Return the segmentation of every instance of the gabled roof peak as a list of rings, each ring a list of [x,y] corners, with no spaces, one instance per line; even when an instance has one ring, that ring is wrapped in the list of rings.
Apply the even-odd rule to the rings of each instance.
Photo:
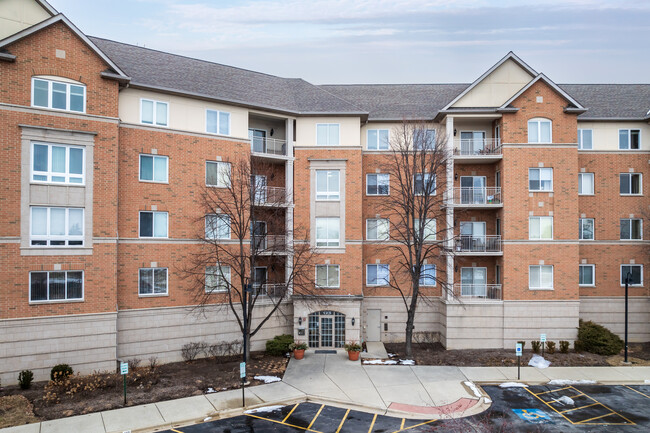
[[[543,73],[539,73],[537,76],[521,89],[503,104],[499,109],[504,109],[506,108],[523,93],[532,86],[539,81],[543,81],[556,91],[559,94],[571,103],[574,107],[574,111],[579,111],[583,112],[587,110],[577,101],[565,91],[556,84],[551,80]]]

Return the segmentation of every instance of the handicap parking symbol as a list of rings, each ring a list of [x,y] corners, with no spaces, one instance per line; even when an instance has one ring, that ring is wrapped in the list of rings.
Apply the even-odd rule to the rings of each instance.
[[[539,409],[512,409],[514,413],[518,416],[523,420],[535,424],[539,424],[552,423],[551,418],[543,411]]]

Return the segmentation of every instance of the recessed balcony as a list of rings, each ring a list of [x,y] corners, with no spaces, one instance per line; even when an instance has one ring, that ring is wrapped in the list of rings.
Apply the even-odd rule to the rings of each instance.
[[[454,187],[451,193],[450,204],[455,207],[462,208],[474,208],[478,209],[499,208],[503,207],[501,191],[501,187]]]
[[[258,186],[255,190],[253,200],[255,206],[267,207],[280,206],[288,206],[290,205],[285,187],[262,187]]]
[[[502,300],[502,288],[501,284],[472,284],[456,283],[454,286],[454,295],[462,301],[464,300],[479,301],[495,301]]]
[[[254,156],[273,157],[287,157],[287,144],[286,140],[256,136],[251,136],[251,149]]]
[[[255,249],[259,255],[284,255],[288,254],[288,237],[284,235],[255,234],[253,242]]]
[[[498,256],[503,254],[502,249],[501,235],[461,235],[455,239],[455,251],[456,255],[470,256],[474,255],[475,256],[485,255],[490,256]]]
[[[459,164],[469,164],[492,163],[496,162],[502,159],[502,151],[500,139],[482,138],[478,138],[464,139],[454,139],[454,163]]]

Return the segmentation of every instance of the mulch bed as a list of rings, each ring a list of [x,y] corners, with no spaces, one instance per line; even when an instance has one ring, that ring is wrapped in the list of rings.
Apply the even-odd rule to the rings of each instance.
[[[211,388],[216,391],[240,388],[239,370],[240,356],[199,359],[188,363],[182,362],[159,365],[152,370],[149,365],[142,364],[128,375],[127,406],[137,405],[203,394]],[[121,375],[108,373],[99,373],[88,376],[75,376],[65,385],[53,386],[47,382],[34,382],[30,390],[20,390],[18,386],[10,386],[0,389],[0,402],[7,396],[22,396],[26,398],[25,403],[33,406],[34,418],[29,418],[29,422],[53,419],[119,408],[123,406],[123,384]],[[282,378],[289,358],[267,356],[262,352],[251,354],[251,358],[247,366],[247,376],[251,386],[264,383],[253,379],[254,376],[276,376]]]

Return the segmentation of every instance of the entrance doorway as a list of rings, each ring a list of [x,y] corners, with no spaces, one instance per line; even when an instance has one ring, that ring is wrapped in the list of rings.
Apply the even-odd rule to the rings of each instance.
[[[325,348],[342,348],[345,343],[345,315],[341,313],[333,311],[319,311],[309,315],[309,338],[308,343],[309,347],[314,348],[324,347]]]
[[[380,335],[381,319],[381,310],[377,309],[367,309],[367,322],[366,335],[367,341],[372,342],[377,342],[381,341]]]

